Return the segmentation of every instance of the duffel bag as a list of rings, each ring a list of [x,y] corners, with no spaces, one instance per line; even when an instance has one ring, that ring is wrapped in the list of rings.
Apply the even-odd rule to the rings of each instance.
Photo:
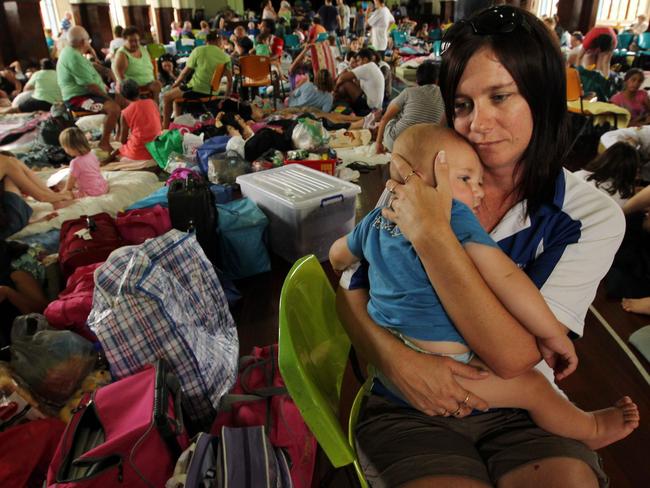
[[[59,260],[62,271],[66,278],[72,274],[77,267],[105,261],[112,251],[125,244],[119,233],[114,220],[108,213],[100,213],[90,216],[84,215],[76,219],[65,221],[61,226],[59,250]]]
[[[172,227],[168,209],[160,205],[156,205],[151,208],[143,209],[136,209],[118,213],[116,219],[116,225],[121,236],[127,244],[141,244],[147,239],[159,236],[169,231]]]
[[[195,235],[172,230],[162,236],[148,240],[140,246],[128,246],[114,252],[95,274],[96,283],[92,310],[88,319],[88,325],[98,337],[107,358],[112,376],[118,379],[127,377],[158,358],[165,359],[183,387],[186,414],[199,430],[206,430],[213,418],[221,396],[229,390],[236,377],[238,351],[237,332],[222,288],[215,271],[198,244]]]
[[[158,361],[153,365],[149,365],[136,374],[101,388],[83,397],[63,435],[48,470],[47,486],[51,488],[75,488],[90,487],[97,488],[121,486],[132,488],[147,487],[162,487],[173,472],[175,461],[188,443],[181,412],[181,388],[177,379],[167,368],[164,361]]]

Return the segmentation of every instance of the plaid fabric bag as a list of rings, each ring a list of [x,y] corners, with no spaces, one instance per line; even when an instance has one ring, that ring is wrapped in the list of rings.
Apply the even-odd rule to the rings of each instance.
[[[183,406],[194,427],[205,429],[209,427],[220,399],[233,385],[237,376],[238,353],[238,339],[236,329],[223,290],[212,265],[203,252],[194,235],[172,230],[161,236],[150,240],[139,246],[124,247],[113,252],[105,263],[95,273],[96,286],[93,298],[93,307],[87,323],[97,336],[105,352],[113,378],[120,379],[130,375],[159,358],[165,359],[183,387]]]
[[[336,64],[328,41],[316,42],[311,48],[311,55],[314,77],[316,77],[321,69],[326,70],[335,75],[336,71]]]

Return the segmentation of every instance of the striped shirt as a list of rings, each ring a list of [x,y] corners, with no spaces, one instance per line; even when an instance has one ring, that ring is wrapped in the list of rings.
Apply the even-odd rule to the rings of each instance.
[[[410,126],[421,123],[431,123],[438,124],[443,116],[445,109],[440,89],[437,85],[433,84],[421,85],[423,86],[410,87],[401,92],[391,103],[397,105],[400,109],[400,113],[395,123],[387,126],[389,133],[389,137],[394,141],[400,133]]]

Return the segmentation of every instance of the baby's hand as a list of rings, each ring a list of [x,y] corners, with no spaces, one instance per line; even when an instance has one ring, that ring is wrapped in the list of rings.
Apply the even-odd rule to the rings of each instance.
[[[561,380],[567,377],[576,370],[578,363],[578,359],[572,342],[567,335],[562,334],[548,338],[537,338],[537,343],[541,354],[545,362],[554,370],[556,379]]]

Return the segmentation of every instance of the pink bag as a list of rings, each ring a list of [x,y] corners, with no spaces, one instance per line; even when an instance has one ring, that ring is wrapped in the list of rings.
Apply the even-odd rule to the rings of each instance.
[[[154,366],[150,365],[138,373],[101,388],[83,398],[65,430],[48,470],[47,484],[48,488],[109,488],[120,486],[132,488],[163,487],[172,474],[178,456],[189,444],[180,413],[181,389],[177,379],[167,368],[163,361],[158,361]]]
[[[56,418],[34,420],[9,428],[0,434],[0,445],[2,449],[0,456],[0,487],[13,487],[36,488],[42,486],[47,474],[48,465],[55,451],[57,445],[65,428],[65,424]]]
[[[44,311],[44,315],[51,326],[60,329],[67,329],[72,330],[92,342],[98,341],[95,335],[87,326],[86,322],[92,307],[94,284],[94,272],[102,263],[95,263],[77,268],[72,275],[68,278],[66,287],[59,295],[57,299],[50,303]]]
[[[117,227],[120,234],[126,243],[134,245],[141,244],[147,239],[159,236],[169,231],[172,227],[168,209],[156,204],[154,207],[142,209],[136,209],[118,213],[116,220]]]
[[[235,385],[230,394],[223,396],[221,402],[221,409],[211,429],[211,434],[220,435],[223,426],[240,427],[264,425],[272,446],[283,448],[289,454],[291,479],[295,488],[310,488],[313,476],[317,446],[316,440],[307,427],[298,409],[288,394],[278,368],[277,345],[262,347],[254,347],[251,355],[240,358],[240,371]]]

